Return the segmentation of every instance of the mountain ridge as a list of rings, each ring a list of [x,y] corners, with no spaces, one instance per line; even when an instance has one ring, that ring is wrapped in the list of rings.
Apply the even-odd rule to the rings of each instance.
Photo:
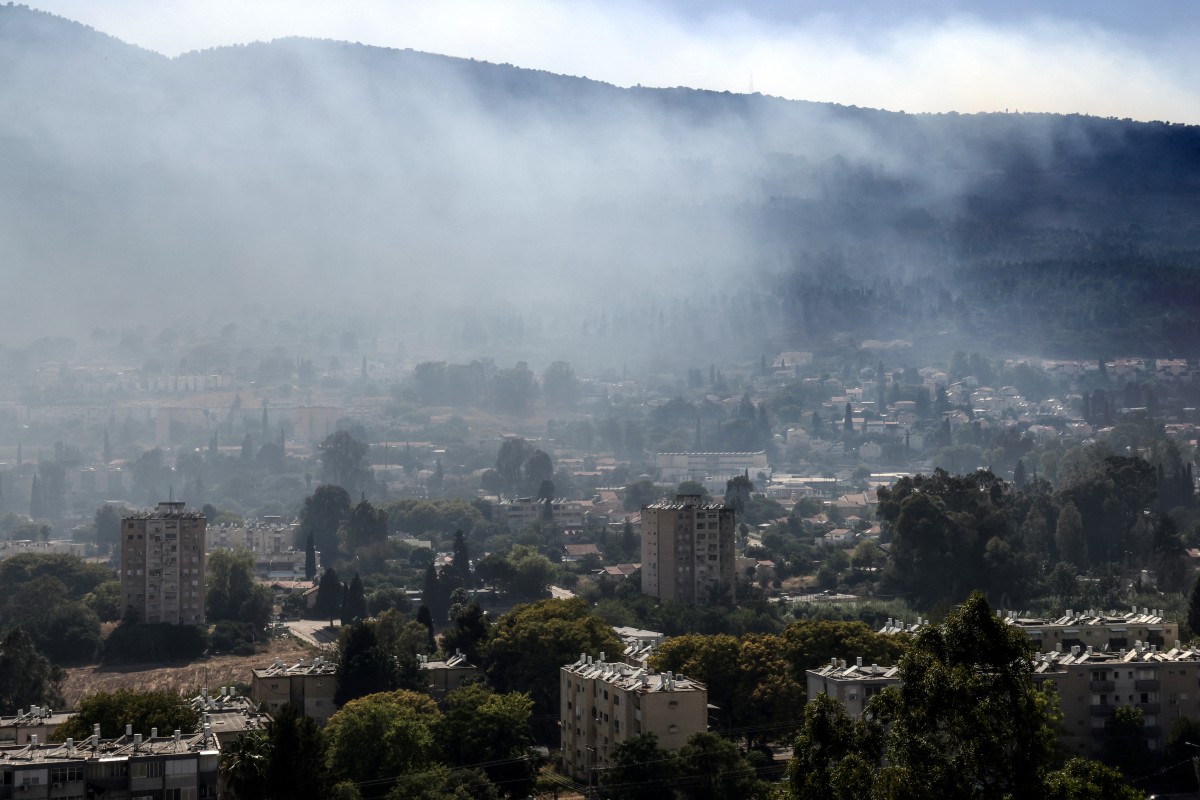
[[[958,296],[983,319],[996,311],[971,293],[990,283],[966,277],[1003,264],[1107,263],[1122,253],[1142,266],[1117,282],[1145,273],[1147,264],[1196,265],[1200,241],[1200,127],[1049,114],[914,114],[688,88],[621,87],[591,79],[424,52],[300,37],[206,49],[168,58],[67,20],[23,7],[0,6],[0,63],[11,67],[0,101],[13,112],[0,121],[0,138],[11,157],[0,165],[0,258],[20,268],[9,289],[39,297],[63,296],[98,312],[133,298],[153,298],[155,284],[176,284],[188,292],[221,287],[272,303],[276,314],[327,309],[331,278],[354,316],[386,315],[390,297],[416,298],[419,307],[405,336],[456,308],[486,315],[543,313],[549,325],[577,325],[596,286],[629,305],[636,320],[680,295],[708,304],[743,294],[762,309],[763,330],[746,335],[736,301],[711,327],[675,341],[675,347],[760,349],[764,341],[800,347],[826,324],[871,338],[891,337],[906,324],[948,325],[978,338],[987,332],[944,316],[935,295]],[[923,306],[920,323],[877,310],[864,321],[812,312],[799,320],[780,286],[884,286],[898,281]],[[1117,337],[1132,347],[1160,347],[1166,334],[1131,329]],[[1157,315],[1165,303],[1150,284],[1136,313]],[[645,342],[655,329],[630,325],[629,338]],[[1087,302],[1122,308],[1108,296]]]

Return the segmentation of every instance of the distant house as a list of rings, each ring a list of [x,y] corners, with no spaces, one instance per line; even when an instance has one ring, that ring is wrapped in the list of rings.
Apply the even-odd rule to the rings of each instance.
[[[470,663],[460,651],[445,660],[430,660],[424,656],[419,656],[419,665],[426,675],[428,682],[430,693],[436,697],[440,697],[464,685],[477,677],[480,671],[478,667]]]
[[[613,583],[617,583],[630,577],[640,569],[641,565],[634,563],[623,563],[625,564],[609,565],[601,568],[596,571],[597,579],[603,581]]]
[[[601,558],[602,555],[598,547],[593,543],[586,544],[568,544],[563,547],[564,553],[563,558],[563,562],[574,563],[582,561],[589,557]]]

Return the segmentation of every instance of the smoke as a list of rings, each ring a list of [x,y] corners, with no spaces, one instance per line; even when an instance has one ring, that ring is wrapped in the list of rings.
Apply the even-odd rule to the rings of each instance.
[[[901,14],[889,3],[802,5],[784,14],[747,6],[614,2],[519,0],[499,4],[482,0],[449,0],[437,3],[388,0],[358,0],[337,4],[275,0],[245,4],[233,0],[119,1],[99,4],[77,0],[49,0],[42,7],[167,55],[217,46],[296,35],[427,51],[589,77],[621,85],[684,86],[741,92],[749,89],[784,97],[915,112],[1035,111],[1199,123],[1200,93],[1192,79],[1200,65],[1194,46],[1195,20],[1178,12],[1166,15],[1128,6],[1120,15],[1092,3],[1074,19],[1051,7],[1014,4],[1005,14],[968,6],[968,11],[945,10],[937,4],[906,4]]]

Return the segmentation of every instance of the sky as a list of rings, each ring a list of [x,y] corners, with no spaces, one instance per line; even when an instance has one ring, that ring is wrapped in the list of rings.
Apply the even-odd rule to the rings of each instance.
[[[623,86],[685,86],[916,112],[1042,111],[1200,124],[1200,51],[1192,45],[1200,31],[1200,5],[1191,0],[1132,2],[1112,0],[857,0],[747,0],[743,3],[709,0],[279,0],[33,0],[34,7],[82,22],[123,40],[171,56],[192,50],[297,35],[427,51],[593,78]]]

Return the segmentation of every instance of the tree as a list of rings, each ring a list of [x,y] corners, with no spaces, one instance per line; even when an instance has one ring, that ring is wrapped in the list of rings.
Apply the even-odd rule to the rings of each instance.
[[[449,693],[443,701],[443,712],[434,725],[434,734],[444,760],[453,767],[482,765],[492,783],[503,788],[506,794],[518,797],[528,796],[532,787],[532,771],[527,752],[534,741],[530,725],[533,703],[527,693],[498,694],[476,684],[462,687]]]
[[[366,599],[362,581],[356,571],[346,591],[341,612],[341,619],[345,622],[359,622],[365,620],[368,616]]]
[[[206,558],[206,613],[209,621],[228,620],[246,623],[256,630],[262,628],[269,620],[273,605],[271,590],[255,581],[255,567],[253,554],[246,550],[232,551],[219,549],[212,551]]]
[[[725,504],[732,507],[738,516],[742,515],[750,502],[755,487],[749,478],[744,475],[738,475],[726,482]]]
[[[453,625],[442,634],[442,648],[448,656],[460,651],[472,664],[480,664],[490,631],[490,623],[487,613],[475,602],[471,602],[455,616]]]
[[[428,646],[431,651],[436,649],[436,644],[435,631],[433,617],[428,605],[422,604],[418,610],[416,621],[426,629],[427,635]]]
[[[553,564],[532,546],[526,545],[514,545],[506,558],[511,566],[510,591],[518,598],[536,598],[544,596],[554,571]]]
[[[271,788],[267,775],[269,761],[272,750],[265,731],[250,730],[240,735],[222,749],[220,759],[220,770],[226,791],[233,800],[254,800],[271,797]]]
[[[1194,636],[1200,636],[1200,577],[1198,577],[1190,595],[1187,617],[1187,623]]]
[[[841,702],[822,693],[809,700],[804,710],[804,719],[800,731],[793,744],[793,757],[787,768],[787,780],[791,800],[854,800],[871,796],[875,770],[882,744],[882,733],[877,726],[863,720],[851,720]]]
[[[1032,688],[1031,675],[1032,646],[1023,632],[1006,625],[993,613],[981,593],[976,593],[951,612],[943,623],[922,629],[899,662],[900,688],[885,690],[870,707],[887,729],[887,764],[878,777],[900,797],[1037,797],[1056,758],[1057,737],[1052,695]]]
[[[606,796],[614,800],[656,800],[673,796],[678,774],[678,763],[673,753],[658,747],[656,734],[646,733],[619,742],[613,750],[611,767],[601,775],[601,785]]]
[[[96,511],[93,524],[96,532],[96,545],[104,551],[109,551],[119,543],[121,520],[113,506],[106,504],[99,507]]]
[[[568,363],[563,361],[555,361],[547,367],[542,376],[543,394],[547,406],[552,408],[569,409],[573,408],[577,400],[579,388],[574,371]]]
[[[172,691],[141,691],[125,688],[110,692],[99,692],[86,696],[79,702],[77,713],[57,728],[54,735],[59,742],[71,737],[80,742],[92,734],[94,725],[99,724],[102,738],[113,738],[124,734],[127,725],[132,725],[133,732],[148,736],[153,728],[163,731],[181,730],[187,732],[197,732],[200,719],[199,714],[185,698]]]
[[[317,565],[316,552],[313,534],[310,531],[307,535],[305,545],[305,572],[306,580],[311,581],[315,579],[317,575]]]
[[[351,499],[348,491],[340,486],[326,484],[318,487],[313,494],[306,498],[301,510],[298,529],[313,537],[316,550],[320,552],[326,565],[332,564],[338,550],[338,531],[342,521],[350,515]]]
[[[351,508],[347,521],[343,525],[345,548],[347,552],[363,547],[386,541],[388,534],[388,513],[383,509],[374,507],[369,501],[363,500]]]
[[[524,466],[534,449],[521,437],[506,438],[502,443],[498,451],[495,464],[495,469],[507,494],[511,497],[516,495],[522,483]]]
[[[1044,794],[1039,795],[1047,800],[1094,800],[1099,797],[1108,800],[1144,800],[1145,795],[1127,784],[1119,771],[1094,760],[1073,757],[1063,767],[1047,775]]]
[[[342,487],[349,493],[355,493],[366,487],[370,480],[369,471],[365,464],[368,446],[345,430],[338,430],[328,436],[318,447],[322,471],[322,481]]]
[[[699,732],[689,737],[686,744],[678,751],[679,777],[677,785],[683,797],[689,800],[764,800],[768,795],[768,785],[757,779],[756,772],[735,743],[710,732]]]
[[[431,766],[437,753],[431,728],[440,716],[437,707],[429,697],[412,691],[400,690],[369,695],[350,701],[330,718],[324,731],[328,749],[326,759],[330,781],[351,780],[364,789],[364,798],[383,797],[398,779]]]
[[[318,587],[318,591],[314,609],[318,617],[323,619],[328,618],[332,628],[334,618],[340,614],[343,602],[344,588],[334,569],[330,567],[323,573]]]
[[[452,548],[453,555],[452,566],[460,585],[467,588],[473,587],[473,582],[470,567],[470,559],[468,546],[463,531],[460,529],[455,532]]]
[[[554,473],[552,461],[549,455],[540,449],[535,449],[530,453],[522,467],[523,485],[524,493],[533,496],[537,494],[539,489],[544,483],[549,482],[551,486]]]
[[[335,701],[340,707],[362,696],[401,689],[421,689],[424,683],[413,650],[403,651],[396,640],[375,620],[344,625],[338,639],[338,668]]]
[[[1082,518],[1078,510],[1073,503],[1068,503],[1061,508],[1056,527],[1055,536],[1056,544],[1062,560],[1071,564],[1078,568],[1084,568],[1088,564],[1086,543]]]
[[[550,599],[516,607],[496,621],[484,651],[484,660],[489,683],[500,692],[528,691],[539,714],[558,714],[559,671],[562,665],[574,662],[581,653],[598,654],[604,652],[616,656],[621,650],[620,642],[611,628],[599,618],[589,613],[587,603],[579,597],[566,600]]]
[[[0,641],[0,714],[13,715],[18,708],[36,704],[52,707],[65,705],[60,686],[67,675],[61,668],[53,666],[48,659],[39,653],[29,635],[20,626],[13,626],[4,631]]]

